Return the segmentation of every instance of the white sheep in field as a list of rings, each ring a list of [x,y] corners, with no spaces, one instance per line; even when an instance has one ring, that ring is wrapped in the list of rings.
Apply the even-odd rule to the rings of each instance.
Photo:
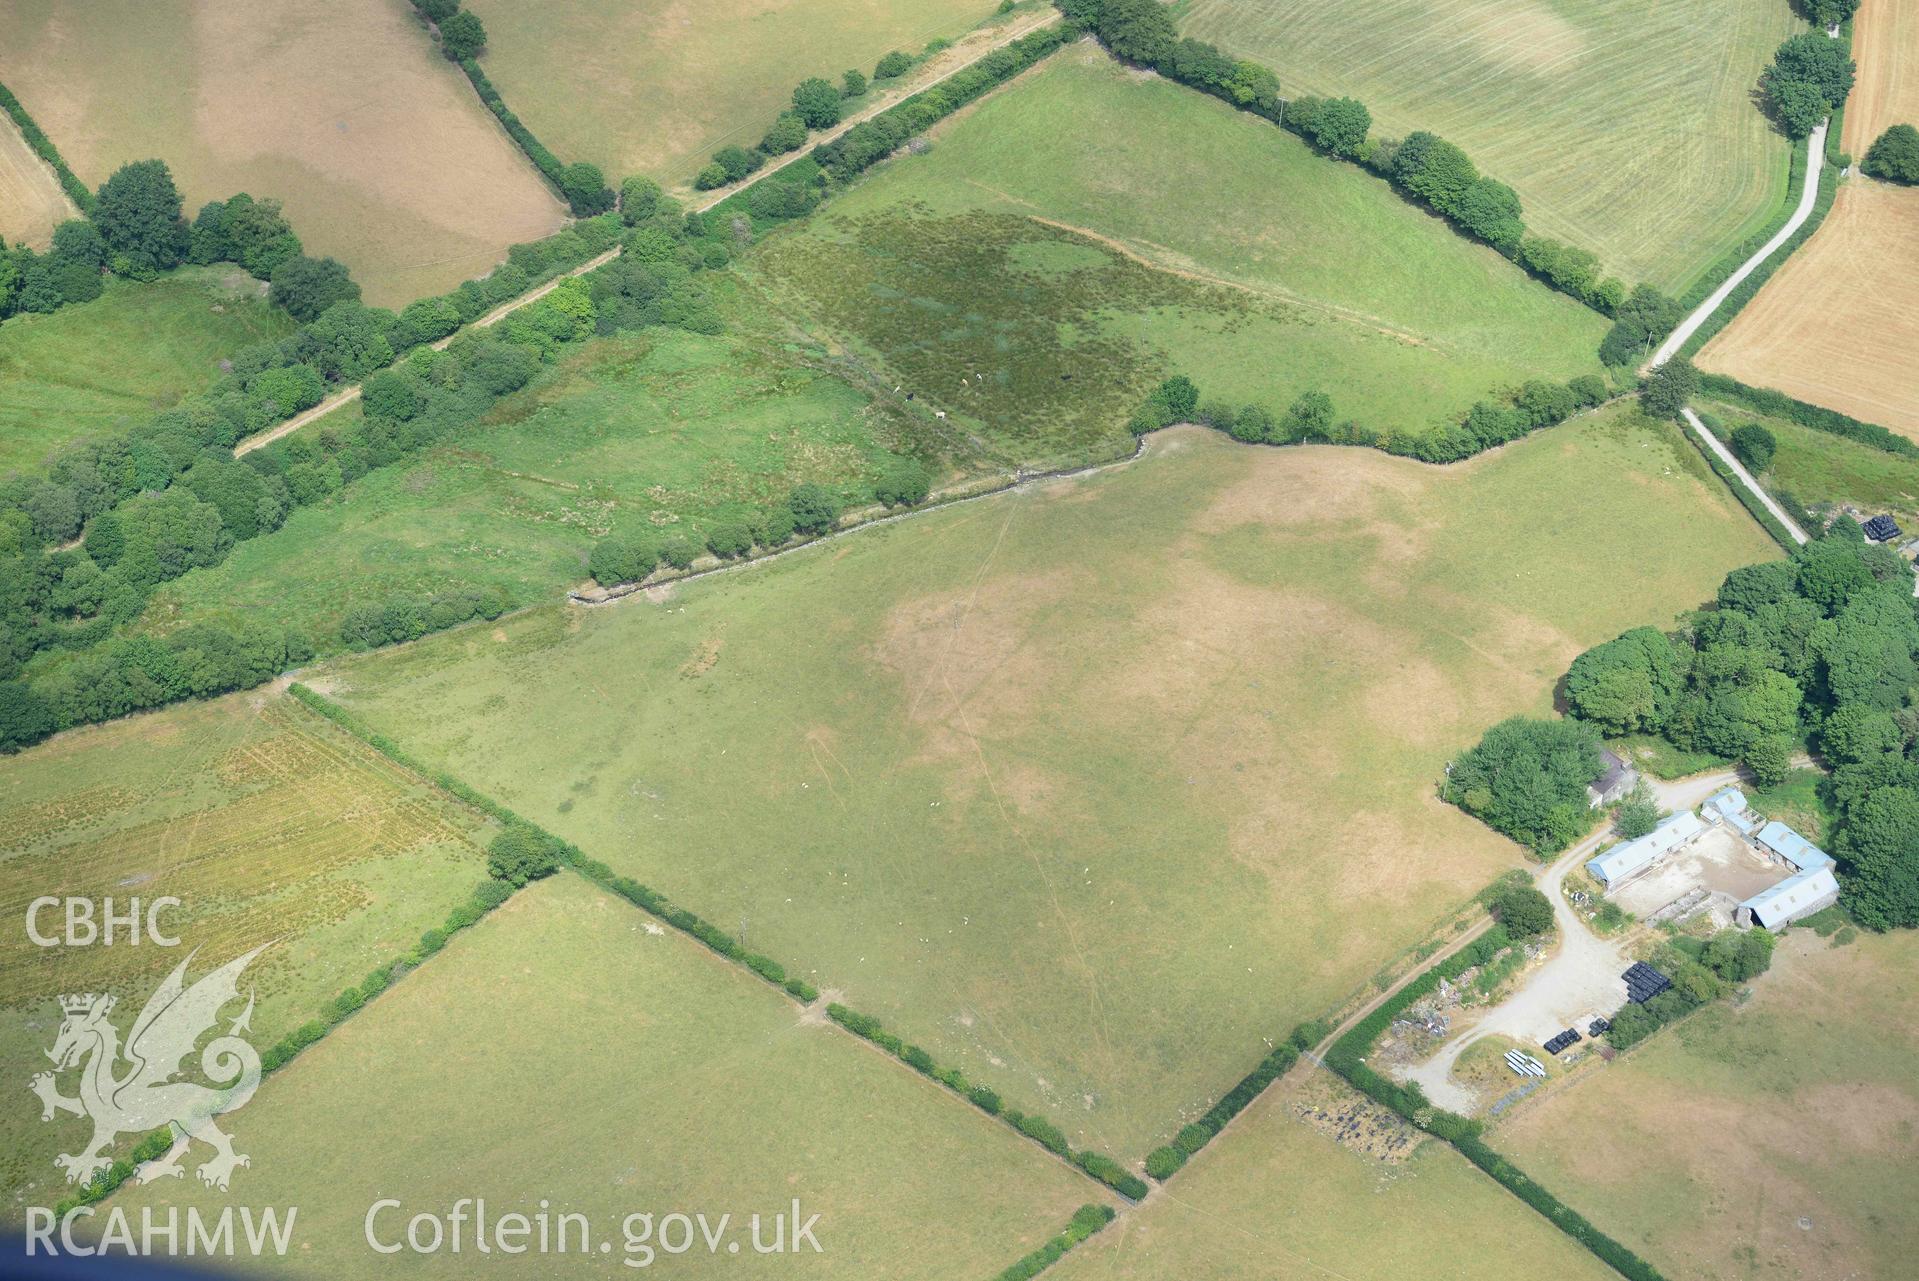
[[[946,419],[947,416],[945,411],[936,411],[936,418],[942,420]]]

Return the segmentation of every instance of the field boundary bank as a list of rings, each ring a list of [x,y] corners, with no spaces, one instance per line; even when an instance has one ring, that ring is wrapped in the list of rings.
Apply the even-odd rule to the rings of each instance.
[[[814,1008],[823,996],[811,981],[788,976],[780,962],[746,950],[734,937],[633,878],[622,876],[573,845],[445,771],[432,769],[339,703],[301,683],[290,682],[286,692],[308,708],[374,750],[473,809],[501,823],[537,832],[556,848],[562,866],[706,946],[711,951],[779,991],[803,1009]],[[939,1069],[920,1048],[899,1042],[897,1051],[873,1036],[859,1032],[831,1012],[834,1004],[822,1007],[845,1034],[896,1061],[1028,1139],[1077,1172],[1134,1201],[1146,1195],[1146,1186],[1111,1158],[1089,1150],[1061,1151],[1020,1121],[1038,1121],[1057,1135],[1058,1131],[1044,1117],[1003,1107],[998,1094],[986,1089],[993,1106],[972,1097],[956,1069]],[[1125,1177],[1138,1185],[1136,1196],[1120,1184]]]
[[[27,111],[18,98],[4,83],[0,83],[0,106],[12,120],[30,149],[52,169],[65,195],[82,215],[90,213],[94,203],[94,195],[70,168],[56,145]]]
[[[623,255],[624,245],[618,245],[567,271],[502,304],[429,345],[441,351],[463,332],[495,325],[508,316],[547,295],[563,279],[586,274]],[[362,383],[354,383],[284,423],[238,442],[232,451],[236,457],[283,437],[360,398]],[[800,160],[809,158],[810,152],[800,150],[775,159],[737,183],[711,192],[685,206],[692,213],[706,213]],[[1017,38],[1058,22],[1057,16],[1052,23],[1040,23],[1010,34],[973,57],[914,90],[907,98],[931,90]],[[876,114],[899,104],[889,101],[847,119],[820,135],[820,146],[833,141]]]
[[[1150,440],[1164,432],[1182,429],[1210,431],[1248,449],[1282,449],[1310,445],[1368,450],[1418,465],[1443,469],[1482,459],[1537,435],[1631,398],[1633,392],[1620,392],[1551,426],[1536,428],[1514,439],[1487,446],[1458,460],[1436,461],[1386,449],[1374,442],[1325,440],[1276,442],[1239,440],[1221,428],[1200,421],[1184,420],[1135,433],[1136,444],[1131,453],[1090,463],[1039,471],[1018,470],[1010,477],[989,478],[930,496],[918,504],[859,521],[792,544],[703,568],[605,587],[570,589],[562,599],[588,608],[611,605],[643,592],[667,588],[726,573],[742,571],[843,537],[954,506],[1016,492],[1045,483],[1119,469],[1137,462],[1148,452]]]

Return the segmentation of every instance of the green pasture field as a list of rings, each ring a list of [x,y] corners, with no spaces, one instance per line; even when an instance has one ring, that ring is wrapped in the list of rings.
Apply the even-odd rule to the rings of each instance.
[[[893,160],[809,219],[740,261],[749,278],[897,383],[1024,459],[1107,457],[1129,446],[1124,422],[1156,380],[1180,371],[1197,380],[1203,395],[1282,410],[1304,390],[1329,391],[1338,417],[1380,430],[1421,431],[1529,378],[1596,373],[1603,318],[1532,280],[1489,249],[1472,244],[1359,168],[1316,156],[1293,135],[1183,87],[1127,70],[1090,42],[1058,54],[1029,75],[934,131],[932,152]]]
[[[1368,104],[1378,135],[1399,137],[1424,128],[1463,146],[1482,170],[1520,192],[1529,229],[1597,253],[1610,273],[1681,294],[1702,271],[1764,224],[1785,198],[1788,143],[1762,116],[1751,96],[1778,43],[1806,26],[1783,0],[1372,0],[1190,0],[1181,19],[1181,31],[1273,67],[1286,95],[1354,96]]]
[[[1625,406],[1444,470],[1362,449],[1241,447],[1203,428],[1162,433],[1137,464],[930,512],[749,569],[608,608],[551,607],[320,669],[313,682],[404,746],[683,903],[1026,1108],[1045,1107],[1080,1144],[1138,1157],[1208,1105],[1296,1022],[1330,1009],[1520,856],[1517,849],[1434,796],[1444,761],[1504,715],[1548,710],[1553,684],[1575,654],[1652,613],[1664,617],[1708,598],[1724,571],[1768,556],[1770,543],[1714,481],[1688,470],[1672,432],[1645,428]]]
[[[641,335],[594,340],[497,408],[470,433],[400,464],[371,472],[322,505],[297,509],[280,531],[239,544],[225,562],[162,586],[149,607],[145,625],[156,630],[210,618],[266,620],[305,628],[323,650],[337,647],[338,620],[348,608],[399,593],[432,594],[452,584],[498,588],[514,606],[550,600],[583,581],[592,543],[611,531],[703,534],[721,520],[746,520],[783,500],[795,483],[814,482],[870,501],[871,484],[894,454],[923,448],[911,421],[804,358],[739,340],[655,328]]]
[[[642,173],[668,184],[688,184],[719,146],[755,146],[802,80],[819,75],[837,84],[846,68],[870,77],[878,58],[895,48],[916,55],[933,38],[955,38],[993,13],[995,0],[775,0],[771,3],[728,0],[697,6],[636,6],[616,0],[580,0],[558,7],[480,0],[469,6],[484,22],[490,39],[481,63],[510,106],[545,143],[566,160],[591,160],[613,177]]]
[[[1756,422],[1774,435],[1778,447],[1765,476],[1770,485],[1809,507],[1852,505],[1870,515],[1889,512],[1909,534],[1919,531],[1919,458],[1895,454],[1785,420],[1756,413],[1736,405],[1708,402],[1698,406],[1722,439],[1738,426]]]
[[[245,981],[257,995],[252,1042],[261,1050],[315,1015],[322,1003],[402,953],[471,892],[485,874],[481,852],[489,826],[285,695],[257,691],[68,732],[27,752],[0,760],[0,910],[11,924],[0,940],[0,1070],[15,1089],[0,1112],[2,1221],[17,1221],[21,1205],[52,1205],[69,1191],[51,1157],[85,1140],[82,1123],[66,1117],[44,1125],[26,1082],[46,1061],[60,1017],[58,994],[107,991],[117,996],[123,1034],[160,979],[192,951],[191,978],[269,940],[275,944],[246,970]],[[123,913],[130,898],[178,897],[183,903],[160,918],[180,947],[127,943],[51,949],[33,946],[24,929],[29,902],[44,895],[112,899]],[[57,911],[38,920],[42,934],[61,932]]]
[[[1075,1251],[1048,1276],[1050,1281],[1123,1281],[1200,1276],[1210,1281],[1324,1281],[1328,1278],[1557,1277],[1572,1281],[1612,1281],[1617,1275],[1441,1142],[1427,1140],[1403,1161],[1389,1162],[1349,1149],[1299,1119],[1299,1109],[1368,1112],[1360,1097],[1342,1085],[1298,1072],[1275,1086],[1177,1177],[1170,1189]]]
[[[1912,1067],[1919,1045],[1919,938],[1902,931],[1834,946],[1809,930],[1793,930],[1745,1003],[1718,1002],[1659,1035],[1601,1071],[1521,1112],[1494,1132],[1491,1143],[1606,1230],[1671,1276],[1767,1276],[1799,1281],[1845,1276],[1905,1276],[1919,1248],[1919,1223],[1909,1211],[1919,1193],[1919,1083]]]
[[[265,302],[261,286],[236,268],[186,268],[144,284],[111,279],[101,298],[44,315],[19,315],[0,325],[0,472],[31,467],[62,443],[170,406],[220,377],[219,361],[252,343],[284,337],[296,327],[289,316]]]
[[[60,0],[14,0],[0,8],[0,77],[27,105],[82,181],[95,189],[123,163],[157,157],[168,163],[191,217],[204,202],[243,192],[280,201],[309,254],[334,256],[352,269],[370,304],[396,307],[491,271],[511,246],[558,231],[566,211],[451,62],[446,62],[405,0],[194,0],[94,0],[81,17]]]
[[[576,1212],[590,1217],[592,1254],[490,1256],[487,1275],[740,1277],[941,1278],[991,1275],[1061,1227],[1077,1205],[1104,1199],[1101,1187],[899,1063],[891,1061],[736,967],[574,875],[528,887],[266,1084],[248,1108],[226,1121],[252,1166],[236,1173],[230,1195],[207,1191],[191,1179],[129,1189],[114,1199],[136,1216],[145,1205],[298,1205],[298,1248],[270,1270],[283,1275],[468,1277],[477,1266],[470,1231],[463,1254],[376,1256],[363,1240],[367,1209],[383,1197],[403,1202],[374,1221],[380,1238],[399,1236],[414,1213],[446,1214],[461,1197],[485,1198],[489,1215]],[[729,1215],[738,1252],[626,1255],[621,1223],[629,1213]],[[816,1214],[819,1252],[755,1255],[748,1218],[787,1215],[797,1197],[803,1219]]]

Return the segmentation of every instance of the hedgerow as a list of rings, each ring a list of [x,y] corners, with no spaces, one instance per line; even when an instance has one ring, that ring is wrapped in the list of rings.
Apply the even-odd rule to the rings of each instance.
[[[1101,1230],[1117,1216],[1111,1206],[1088,1204],[1076,1211],[1066,1229],[998,1274],[998,1281],[1027,1281],[1049,1267],[1077,1245]]]
[[[71,201],[84,213],[90,212],[94,203],[94,195],[70,169],[58,149],[7,86],[0,82],[0,106],[14,122],[31,149],[54,170],[62,188]]]
[[[836,1002],[827,1005],[828,1016],[848,1031],[876,1045],[1008,1125],[1130,1199],[1137,1200],[1147,1194],[1147,1184],[1110,1157],[1092,1150],[1075,1151],[1063,1131],[1047,1117],[1004,1107],[999,1095],[987,1088],[970,1084],[957,1068],[941,1068],[922,1048],[905,1043],[887,1030],[878,1019]]]
[[[1454,980],[1469,967],[1486,963],[1508,941],[1497,924],[1471,944],[1422,972],[1334,1043],[1323,1060],[1325,1065],[1373,1100],[1393,1110],[1407,1120],[1451,1144],[1477,1166],[1630,1281],[1665,1281],[1660,1272],[1592,1224],[1481,1141],[1481,1123],[1432,1107],[1416,1083],[1402,1086],[1375,1072],[1361,1060],[1394,1019],[1417,1000],[1435,990],[1441,979]]]

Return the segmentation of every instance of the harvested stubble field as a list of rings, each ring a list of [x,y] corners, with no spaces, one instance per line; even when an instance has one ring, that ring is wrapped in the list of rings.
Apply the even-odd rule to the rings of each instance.
[[[562,6],[479,0],[470,6],[490,33],[483,66],[512,108],[546,144],[566,159],[588,159],[614,176],[641,173],[670,184],[686,184],[719,146],[756,144],[802,80],[819,75],[837,83],[849,66],[870,77],[877,59],[894,48],[915,55],[933,38],[954,38],[993,12],[993,0],[726,0],[715,3],[632,4],[627,0],[577,0]],[[995,24],[946,58],[963,58],[1005,29]],[[1025,13],[1002,21],[1031,21]]]
[[[1863,937],[1837,948],[1808,930],[1797,930],[1743,1004],[1718,1003],[1693,1016],[1609,1066],[1523,1112],[1497,1130],[1491,1142],[1610,1233],[1671,1275],[1759,1275],[1798,1279],[1904,1277],[1919,1249],[1919,1223],[1910,1211],[1919,1193],[1919,1093],[1912,1066],[1919,1049],[1919,940],[1909,933]]]
[[[229,1126],[254,1164],[234,1177],[251,1205],[299,1205],[299,1246],[273,1273],[322,1277],[361,1275],[393,1262],[370,1253],[362,1233],[369,1206],[387,1196],[404,1202],[375,1222],[383,1240],[399,1236],[413,1213],[445,1214],[460,1197],[484,1198],[489,1215],[576,1212],[590,1217],[592,1253],[487,1258],[488,1276],[643,1276],[625,1258],[677,1277],[942,1278],[989,1275],[1060,1228],[1077,1205],[1102,1199],[1097,1185],[899,1063],[884,1058],[735,966],[568,873],[524,890],[267,1084]],[[646,1257],[625,1254],[621,1220],[630,1213],[732,1216],[728,1249]],[[760,1255],[751,1250],[749,1215],[787,1215],[797,1197],[803,1218],[816,1214],[819,1251]],[[130,1214],[152,1204],[195,1204],[214,1212],[231,1200],[187,1179],[121,1193]],[[475,1271],[470,1225],[465,1252],[407,1257],[408,1275],[465,1278]]]
[[[1063,1281],[1122,1281],[1184,1277],[1221,1281],[1324,1281],[1328,1278],[1461,1278],[1537,1276],[1577,1281],[1609,1281],[1617,1275],[1439,1141],[1423,1141],[1408,1159],[1389,1162],[1324,1135],[1295,1115],[1296,1099],[1319,1090],[1314,1079],[1298,1073],[1273,1087],[1165,1191],[1077,1250],[1047,1276]],[[1337,1080],[1330,1090],[1349,1101],[1343,1111],[1369,1106]]]
[[[1919,124],[1919,0],[1873,0],[1861,6],[1853,21],[1852,50],[1859,78],[1847,100],[1842,145],[1854,157],[1863,157],[1873,141],[1889,126],[1900,123]]]
[[[328,678],[336,697],[402,744],[714,920],[1024,1106],[1044,1105],[1078,1141],[1137,1157],[1196,1114],[1244,1071],[1265,1039],[1337,1003],[1519,854],[1432,794],[1446,756],[1505,714],[1546,708],[1553,681],[1580,649],[1645,617],[1695,605],[1730,567],[1765,557],[1769,544],[1678,439],[1614,412],[1443,471],[1359,449],[1248,449],[1196,428],[1164,434],[1136,465],[931,513],[747,570],[600,610],[550,608],[338,664]]]
[[[1513,186],[1523,198],[1530,230],[1596,252],[1611,273],[1681,293],[1697,274],[1760,227],[1784,199],[1788,146],[1751,100],[1754,87],[1778,42],[1806,26],[1783,0],[1373,0],[1193,0],[1181,22],[1182,31],[1273,66],[1287,95],[1356,96],[1372,109],[1378,133],[1401,138],[1414,129],[1429,129],[1463,146],[1485,172]]]
[[[156,595],[143,625],[158,630],[210,619],[262,619],[305,629],[325,651],[335,647],[339,620],[348,609],[399,593],[430,595],[450,585],[496,588],[515,606],[552,600],[583,580],[593,541],[611,531],[689,534],[697,541],[722,520],[746,520],[781,501],[798,482],[818,483],[863,502],[893,449],[906,450],[914,427],[843,380],[779,352],[744,340],[656,329],[587,343],[524,391],[502,402],[474,430],[411,460],[369,473],[325,504],[297,509],[281,531],[240,544],[222,564],[166,584]]]
[[[255,692],[79,730],[0,763],[0,910],[13,924],[0,940],[0,1072],[22,1092],[0,1114],[6,1156],[0,1177],[7,1204],[52,1204],[65,1192],[51,1155],[72,1148],[77,1124],[43,1124],[23,1086],[44,1061],[59,1019],[58,994],[107,990],[136,1013],[158,979],[196,948],[193,976],[261,944],[278,940],[246,973],[260,1000],[251,1025],[261,1049],[315,1015],[319,1006],[383,961],[394,960],[470,892],[483,876],[484,826],[432,789],[283,695]],[[182,946],[126,945],[42,949],[31,944],[24,928],[28,903],[42,895],[126,899],[173,895],[184,902],[161,919]],[[42,933],[59,932],[58,911],[41,917]]]
[[[1292,135],[1185,88],[1125,69],[1090,42],[1063,52],[936,131],[930,154],[898,157],[809,219],[740,260],[749,280],[904,387],[1020,460],[1110,456],[1126,447],[1124,422],[1156,380],[1177,371],[1195,378],[1205,395],[1282,411],[1304,390],[1330,391],[1337,416],[1379,430],[1422,431],[1485,396],[1528,380],[1596,372],[1602,318],[1526,277],[1491,250],[1471,244],[1358,168],[1316,156]]]
[[[180,269],[147,284],[110,280],[101,298],[44,315],[17,315],[0,326],[0,472],[31,467],[58,446],[74,438],[115,427],[174,404],[220,377],[219,361],[250,344],[284,337],[296,327],[289,315],[265,302],[260,284],[234,267]]]
[[[1699,366],[1874,422],[1919,441],[1919,292],[1919,191],[1856,177],[1844,183],[1825,222],[1698,357]]]
[[[352,268],[370,303],[395,306],[488,272],[510,246],[557,230],[566,212],[400,0],[277,0],[265,6],[240,0],[98,0],[81,11],[53,0],[22,0],[0,7],[0,77],[25,100],[83,181],[96,187],[121,163],[154,157],[167,161],[190,207],[240,191],[281,201],[309,253],[335,256]]]
[[[64,220],[80,216],[64,192],[54,171],[32,151],[11,118],[0,112],[0,239],[9,245],[26,244],[43,251],[49,244],[54,228]]]

